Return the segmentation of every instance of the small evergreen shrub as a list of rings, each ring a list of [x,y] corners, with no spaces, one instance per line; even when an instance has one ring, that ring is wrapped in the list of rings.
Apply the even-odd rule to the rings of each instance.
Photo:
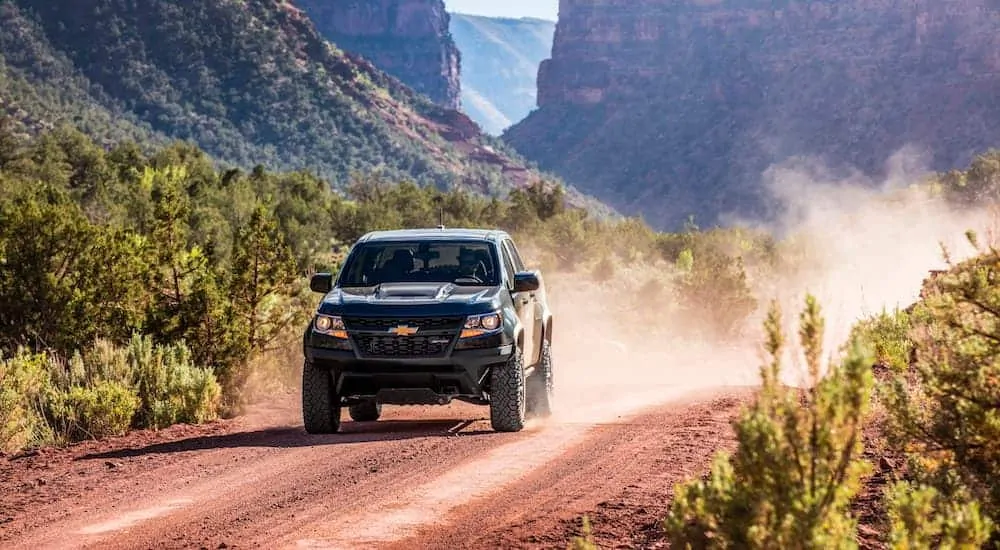
[[[773,304],[765,322],[770,363],[761,368],[762,387],[758,399],[735,424],[738,446],[734,455],[717,454],[707,481],[695,480],[679,486],[669,515],[664,524],[673,548],[853,548],[856,524],[848,509],[868,465],[861,458],[861,428],[873,386],[869,357],[863,347],[855,341],[843,363],[831,365],[825,376],[820,373],[824,322],[815,299],[809,296],[801,316],[799,333],[811,384],[804,392],[780,385],[781,359],[785,345],[779,307]]]
[[[890,525],[889,549],[894,550],[918,550],[934,548],[945,550],[976,550],[982,548],[989,539],[993,524],[982,512],[978,503],[964,499],[946,499],[933,487],[917,486],[904,482],[898,482],[887,488],[886,495]]]
[[[912,463],[910,470],[916,481],[931,486],[948,499],[967,492],[982,504],[987,515],[1000,519],[1000,397],[1000,252],[991,249],[965,262],[952,265],[948,271],[928,282],[923,299],[914,309],[913,335],[916,359],[911,375],[898,375],[886,392],[890,435],[894,444],[909,455]]]
[[[899,372],[904,372],[909,368],[913,357],[914,347],[913,341],[910,333],[912,326],[910,314],[905,311],[895,310],[891,312],[884,311],[877,315],[867,318],[856,324],[852,329],[851,338],[861,339],[873,350],[876,363],[880,366]]]
[[[132,389],[118,382],[108,381],[101,381],[91,387],[75,386],[64,394],[60,394],[50,406],[67,440],[76,441],[87,439],[98,439],[110,436],[123,435],[129,430],[140,403],[138,397]]]
[[[51,382],[46,369],[46,360],[44,355],[32,354],[22,349],[10,358],[0,357],[0,453],[13,453],[31,445],[49,441],[51,437],[41,407],[44,395],[49,391]]]

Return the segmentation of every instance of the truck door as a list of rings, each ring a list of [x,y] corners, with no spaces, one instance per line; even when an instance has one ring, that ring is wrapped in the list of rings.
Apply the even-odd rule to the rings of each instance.
[[[538,362],[538,334],[536,330],[535,300],[533,294],[525,292],[517,293],[512,293],[512,299],[523,329],[523,346],[522,351],[525,367],[532,366]],[[513,285],[513,278],[516,273],[524,270],[524,266],[519,266],[514,255],[510,252],[508,240],[503,240],[501,248],[504,264],[510,275],[511,285]]]

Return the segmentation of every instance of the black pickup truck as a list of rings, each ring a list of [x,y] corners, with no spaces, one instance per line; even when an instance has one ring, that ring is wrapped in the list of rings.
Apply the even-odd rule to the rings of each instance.
[[[489,406],[492,428],[497,431],[520,431],[529,417],[550,415],[553,387],[552,350],[553,315],[548,306],[541,272],[527,270],[511,237],[501,230],[434,229],[375,232],[363,236],[351,249],[337,278],[325,272],[312,276],[311,290],[325,295],[305,333],[302,390],[302,409],[305,428],[310,434],[339,432],[342,407],[347,406],[353,421],[377,421],[383,404],[402,405],[448,404],[454,400]]]

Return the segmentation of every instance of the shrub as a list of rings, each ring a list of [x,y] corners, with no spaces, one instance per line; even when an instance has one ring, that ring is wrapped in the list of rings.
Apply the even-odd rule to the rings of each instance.
[[[887,393],[893,439],[915,458],[913,472],[918,481],[932,485],[947,497],[965,489],[982,502],[987,513],[995,518],[1000,512],[1000,481],[996,475],[1000,470],[1000,291],[1000,253],[992,250],[963,263],[951,266],[949,271],[928,282],[923,301],[915,308],[913,336],[917,348],[913,376],[898,376]]]
[[[59,395],[50,406],[62,428],[62,432],[67,439],[75,441],[83,439],[122,435],[129,430],[140,403],[138,397],[132,389],[118,382],[101,381],[92,387],[73,386],[67,393]]]
[[[0,358],[0,453],[13,453],[32,444],[49,440],[50,436],[47,425],[41,413],[41,405],[43,397],[50,387],[50,381],[46,368],[46,360],[44,355],[31,354],[23,350],[19,350],[16,355],[8,359]]]
[[[137,335],[131,340],[127,349],[128,359],[136,374],[136,389],[141,402],[136,427],[161,428],[178,423],[202,423],[216,418],[221,396],[221,388],[210,370],[192,365],[190,352],[183,343],[167,345],[154,345],[150,338]]]
[[[604,256],[594,267],[592,275],[595,280],[601,282],[608,282],[614,278],[616,271],[614,262],[608,257]]]
[[[593,538],[592,527],[589,517],[584,516],[582,520],[582,532],[581,536],[572,538],[568,546],[568,550],[599,550],[600,547],[597,545]]]
[[[828,373],[821,377],[820,368],[824,323],[815,299],[809,295],[800,322],[800,338],[812,386],[802,392],[779,385],[784,340],[779,307],[773,303],[765,323],[770,364],[761,368],[762,388],[756,403],[735,423],[738,447],[731,459],[724,452],[716,456],[708,481],[693,481],[679,486],[665,526],[673,548],[846,548],[854,546],[855,523],[848,508],[868,465],[858,458],[861,450],[861,428],[873,386],[869,357],[858,341],[852,344],[842,365],[831,365]]]
[[[706,247],[694,253],[693,260],[682,273],[676,287],[684,314],[688,319],[698,321],[697,325],[706,328],[716,335],[725,337],[733,335],[739,331],[746,320],[757,308],[757,301],[748,285],[746,273],[741,258],[729,256],[716,247]]]
[[[887,489],[886,494],[891,525],[889,547],[893,550],[914,550],[932,548],[974,550],[982,547],[988,540],[992,526],[990,520],[982,515],[979,505],[974,502],[962,502],[946,499],[934,488],[901,482],[894,484]]]
[[[857,338],[863,340],[874,351],[876,364],[900,372],[909,368],[913,354],[914,346],[910,335],[911,325],[910,315],[906,311],[896,310],[891,313],[884,311],[877,315],[865,319],[858,323],[852,328],[851,339]]]

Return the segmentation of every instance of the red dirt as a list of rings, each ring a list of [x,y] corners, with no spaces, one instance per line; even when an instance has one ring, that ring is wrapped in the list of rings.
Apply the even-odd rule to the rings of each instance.
[[[750,393],[742,390],[720,390],[653,408],[641,414],[604,423],[553,422],[513,434],[492,434],[483,408],[469,406],[386,408],[385,420],[370,424],[345,423],[343,435],[305,436],[297,419],[297,399],[288,395],[244,418],[197,427],[184,426],[51,450],[13,459],[0,459],[0,546],[7,548],[159,548],[330,547],[467,548],[496,547],[562,548],[578,530],[578,517],[590,515],[599,540],[607,547],[658,547],[657,529],[676,483],[704,472],[715,450],[732,445],[729,423]]]

